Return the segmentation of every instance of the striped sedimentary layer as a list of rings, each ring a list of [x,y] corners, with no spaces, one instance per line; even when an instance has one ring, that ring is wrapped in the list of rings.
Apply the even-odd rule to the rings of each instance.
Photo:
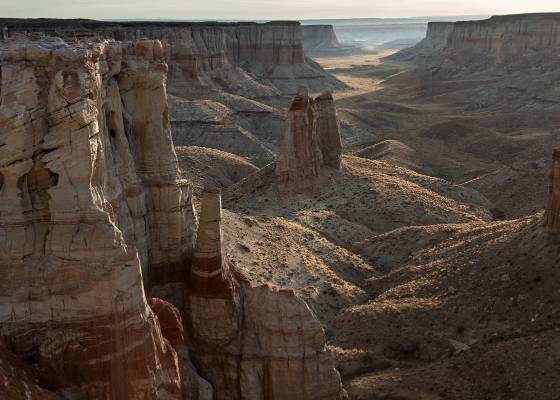
[[[32,20],[0,19],[0,28],[5,38],[23,32],[44,32],[52,35],[89,36],[94,35],[128,41],[144,39],[161,40],[171,45],[167,51],[169,59],[169,91],[174,94],[196,98],[200,87],[219,89],[249,97],[275,96],[280,92],[295,93],[299,84],[306,83],[318,91],[342,84],[315,63],[309,62],[304,55],[302,26],[296,22],[273,22],[264,24],[248,23],[211,23],[151,22],[109,22],[89,20]]]
[[[289,290],[275,290],[267,286],[253,287],[237,268],[229,263],[223,247],[221,225],[221,203],[219,191],[206,191],[203,196],[201,216],[197,240],[186,298],[187,304],[187,336],[192,358],[202,375],[214,385],[216,400],[262,399],[328,399],[337,400],[345,397],[332,356],[325,348],[324,333],[320,323],[305,303]]]
[[[15,352],[52,376],[52,387],[70,397],[87,397],[92,399],[181,398],[182,388],[178,356],[169,342],[163,338],[157,319],[147,305],[144,293],[143,272],[148,286],[167,282],[190,256],[196,223],[188,185],[180,181],[170,133],[165,88],[165,48],[158,40],[127,43],[102,40],[64,42],[61,38],[17,37],[0,43],[1,88],[0,125],[0,267],[3,277],[0,283],[0,333]]]

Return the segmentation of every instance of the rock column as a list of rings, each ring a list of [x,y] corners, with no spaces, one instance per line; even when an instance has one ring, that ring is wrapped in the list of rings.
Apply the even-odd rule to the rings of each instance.
[[[320,147],[322,154],[323,165],[338,169],[340,168],[341,164],[342,144],[340,132],[340,127],[332,93],[329,91],[319,96],[315,99],[317,110],[317,132],[320,142]]]
[[[331,92],[327,92],[314,99],[309,95],[306,88],[300,88],[299,94],[295,97],[289,109],[283,142],[276,163],[275,174],[278,187],[281,192],[294,194],[313,193],[319,189],[320,170],[324,166],[337,169],[341,168],[342,141],[341,143],[340,129],[333,97]]]

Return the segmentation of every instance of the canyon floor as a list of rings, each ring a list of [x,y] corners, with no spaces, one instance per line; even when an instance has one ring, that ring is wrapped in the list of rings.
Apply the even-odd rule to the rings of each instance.
[[[497,122],[514,111],[514,106],[484,107],[467,100],[457,101],[461,90],[484,90],[484,86],[467,78],[462,82],[422,81],[409,62],[394,60],[388,50],[377,54],[315,59],[348,87],[334,92],[345,150],[341,170],[323,169],[319,189],[310,195],[282,196],[273,185],[273,168],[267,166],[255,173],[247,160],[216,154],[219,173],[199,171],[184,174],[197,182],[216,181],[224,190],[224,224],[228,255],[254,282],[292,289],[307,301],[325,327],[330,348],[337,355],[337,365],[351,399],[556,399],[558,388],[560,310],[557,286],[560,246],[543,233],[540,225],[547,194],[550,149],[560,145],[558,131],[544,125],[519,123],[500,128]],[[210,157],[192,149],[190,157]]]

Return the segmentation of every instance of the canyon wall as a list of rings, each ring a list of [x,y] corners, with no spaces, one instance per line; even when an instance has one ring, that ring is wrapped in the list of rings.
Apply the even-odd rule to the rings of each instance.
[[[336,35],[333,25],[307,25],[302,27],[303,31],[303,45],[306,54],[312,56],[323,55],[327,55],[332,52],[335,53],[341,49],[341,46]]]
[[[124,43],[101,40],[69,44],[58,38],[15,38],[0,43],[1,90],[0,123],[0,265],[2,272],[0,283],[0,334],[15,353],[48,375],[50,388],[61,391],[65,397],[99,399],[182,398],[181,365],[177,354],[162,334],[158,320],[147,305],[142,277],[152,277],[153,283],[165,282],[178,272],[175,267],[190,259],[196,226],[189,186],[180,181],[170,133],[165,88],[165,47],[158,41]]]
[[[494,16],[487,20],[479,21],[467,21],[455,23],[452,31],[449,35],[447,42],[447,47],[456,50],[462,50],[466,49],[485,54],[499,61],[507,62],[507,60],[525,54],[530,56],[532,52],[560,54],[560,14],[526,14],[520,15]]]
[[[147,39],[164,41],[169,44],[169,92],[186,97],[197,97],[197,87],[217,89],[250,97],[274,96],[280,92],[295,93],[297,86],[304,80],[311,80],[317,91],[342,84],[319,66],[306,60],[303,49],[303,37],[301,25],[296,22],[272,22],[263,24],[249,23],[225,23],[149,22],[108,22],[88,20],[20,20],[0,19],[0,28],[6,38],[22,32],[42,32],[47,34],[78,37],[95,35],[124,41]]]
[[[556,59],[560,56],[560,13],[542,13],[540,14],[527,14],[495,16],[485,20],[475,21],[461,21],[453,23],[441,22],[435,22],[429,23],[426,38],[417,45],[400,53],[399,57],[415,59],[425,57],[438,59],[444,57],[466,64],[500,64],[507,65],[508,63],[534,65],[535,59],[549,61],[550,56]]]

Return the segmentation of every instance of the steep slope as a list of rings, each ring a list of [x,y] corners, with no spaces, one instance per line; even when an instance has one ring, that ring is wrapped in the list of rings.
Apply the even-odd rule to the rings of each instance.
[[[273,182],[272,172],[267,168],[228,189],[225,196],[226,208],[242,212],[273,215],[296,215],[305,211],[332,211],[340,218],[348,223],[358,223],[375,232],[385,232],[402,226],[453,223],[488,220],[490,216],[487,208],[491,205],[485,198],[476,192],[437,178],[432,178],[386,163],[361,159],[356,157],[343,156],[343,165],[340,171],[326,170],[321,173],[317,192],[309,196],[288,197],[279,193]]]
[[[558,238],[544,231],[541,214],[526,219],[461,228],[432,248],[418,249],[407,259],[401,262],[402,267],[382,278],[370,280],[366,290],[375,295],[374,300],[341,314],[333,324],[334,337],[333,344],[342,353],[349,352],[341,368],[346,377],[369,371],[379,371],[351,380],[349,384],[351,398],[366,398],[411,399],[420,396],[437,399],[449,398],[482,399],[487,397],[522,399],[538,394],[539,398],[554,399],[558,389],[550,379],[558,361],[557,342],[560,314],[556,306],[559,294],[553,282],[558,279],[560,260]],[[526,362],[516,363],[521,356]]]
[[[203,147],[197,147],[193,146],[189,147],[176,146],[175,149],[181,171],[181,176],[191,182],[196,191],[200,191],[205,188],[209,187],[218,188],[226,188],[241,180],[247,176],[257,171],[258,168],[245,159],[235,155],[217,150]]]

